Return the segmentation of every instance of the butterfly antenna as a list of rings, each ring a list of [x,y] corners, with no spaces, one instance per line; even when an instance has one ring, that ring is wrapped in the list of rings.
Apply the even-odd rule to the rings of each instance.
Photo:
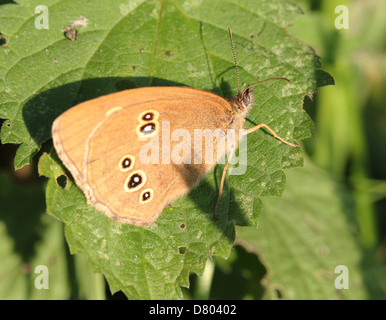
[[[275,80],[283,80],[289,82],[287,83],[291,83],[291,81],[289,79],[285,78],[271,78],[264,80],[247,86],[243,91],[241,94],[242,97],[246,91],[252,87],[253,87],[260,84],[270,81]]]
[[[231,48],[232,50],[235,64],[237,80],[238,93],[240,93],[240,89],[239,76],[237,62],[236,56],[233,43],[232,31],[231,28],[228,28],[230,37]]]

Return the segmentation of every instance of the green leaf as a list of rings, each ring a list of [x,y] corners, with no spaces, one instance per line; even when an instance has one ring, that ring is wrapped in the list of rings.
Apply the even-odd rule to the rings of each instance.
[[[65,243],[62,235],[63,227],[61,223],[44,214],[44,192],[42,187],[17,185],[6,172],[0,171],[0,201],[1,205],[0,216],[0,299],[67,299],[71,296],[67,268]],[[35,268],[42,265],[48,267],[48,289],[36,289],[35,280],[42,272],[35,273]]]
[[[288,35],[286,28],[301,11],[295,6],[284,1],[201,1],[155,1],[90,1],[51,0],[45,2],[49,9],[49,30],[39,30],[34,27],[35,18],[34,9],[42,1],[19,1],[17,5],[0,7],[0,30],[7,39],[7,46],[0,47],[0,73],[3,80],[0,84],[0,115],[8,120],[3,125],[0,136],[3,143],[17,143],[21,145],[15,159],[16,169],[27,163],[49,137],[52,122],[60,113],[79,102],[127,88],[161,85],[183,85],[212,91],[222,96],[236,95],[237,91],[235,70],[227,28],[231,27],[243,86],[269,77],[286,77],[292,82],[274,81],[254,87],[256,103],[248,118],[247,127],[264,122],[286,140],[300,140],[310,136],[313,128],[312,122],[302,109],[303,96],[315,90],[318,84],[331,84],[331,77],[315,72],[319,69],[318,59],[310,48]],[[71,251],[86,255],[95,270],[105,275],[112,291],[121,290],[130,298],[182,298],[180,286],[189,286],[189,272],[202,273],[208,257],[214,255],[228,257],[234,238],[234,224],[256,226],[262,207],[259,196],[280,195],[285,187],[284,169],[302,165],[301,151],[283,144],[272,137],[267,131],[260,130],[248,136],[248,165],[246,174],[230,176],[222,198],[219,220],[213,221],[213,211],[222,170],[215,170],[189,195],[175,202],[171,209],[166,209],[154,225],[143,228],[116,223],[87,205],[83,195],[69,178],[65,185],[57,178],[63,174],[69,177],[54,154],[42,156],[40,163],[41,173],[50,178],[46,192],[48,211],[66,224],[65,232]],[[77,41],[71,41],[64,36],[63,29],[81,16],[89,21],[86,27],[78,27]]]
[[[102,300],[106,299],[106,288],[105,281],[103,275],[97,273],[93,273],[89,263],[84,255],[74,255],[74,270],[76,282],[75,287],[77,289],[75,298],[82,300],[88,299],[91,300]],[[71,279],[74,280],[74,278]]]
[[[258,230],[251,228],[237,228],[237,243],[242,245],[249,251],[257,253],[267,269],[267,275],[264,282],[266,289],[266,296],[274,298],[295,299],[364,299],[368,297],[362,271],[363,253],[356,239],[357,228],[355,224],[353,212],[349,205],[346,191],[333,182],[330,177],[315,167],[308,165],[301,169],[293,169],[287,172],[287,187],[281,199],[266,198],[263,200],[265,211],[261,218]],[[334,285],[336,279],[341,273],[335,273],[335,268],[340,265],[347,266],[349,273],[349,289],[337,290]]]
[[[70,275],[72,259],[68,259],[68,253],[63,236],[63,224],[44,213],[45,209],[44,191],[41,183],[26,185],[15,183],[7,173],[0,171],[0,203],[2,204],[0,212],[0,299],[67,299],[71,298],[90,299],[105,299],[105,282],[101,275],[92,273],[88,264],[81,255],[74,258],[75,267],[74,274]],[[42,265],[47,267],[48,273],[48,289],[38,289],[35,285],[35,280],[42,275],[42,271],[36,272],[35,268]],[[38,279],[38,283],[42,282]]]

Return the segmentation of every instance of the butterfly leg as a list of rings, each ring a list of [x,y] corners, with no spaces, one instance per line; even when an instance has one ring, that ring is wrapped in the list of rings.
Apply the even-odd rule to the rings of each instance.
[[[219,193],[215,207],[214,216],[214,217],[216,221],[218,217],[217,210],[218,212],[218,207],[220,202],[223,191],[225,181],[226,173],[228,169],[232,156],[233,153],[231,153],[231,156],[229,156],[228,160],[223,170],[220,186]],[[273,136],[284,143],[293,147],[300,147],[300,145],[291,143],[280,137],[274,130],[264,123],[259,124],[247,130],[247,134],[251,133],[259,129],[264,128],[268,130]]]
[[[233,152],[228,158],[227,162],[223,170],[220,186],[219,192],[217,200],[215,207],[214,214],[214,218],[216,221],[218,217],[217,210],[218,212],[218,207],[220,202],[223,191],[223,189],[225,181],[226,173],[228,169],[232,156]]]
[[[264,123],[260,123],[260,124],[247,130],[247,134],[251,133],[261,128],[265,128],[266,129],[277,139],[288,145],[292,146],[293,147],[300,147],[300,145],[291,143],[287,141],[282,138],[272,129],[267,125]]]

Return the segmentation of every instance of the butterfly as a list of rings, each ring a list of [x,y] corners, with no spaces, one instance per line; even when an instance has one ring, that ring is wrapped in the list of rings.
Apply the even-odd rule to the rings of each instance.
[[[197,143],[170,139],[170,135],[193,137],[198,130],[210,132],[243,129],[248,112],[253,104],[253,96],[252,87],[267,81],[282,80],[289,82],[287,78],[271,78],[248,86],[234,97],[225,99],[211,92],[187,87],[149,87],[132,89],[114,93],[81,103],[66,111],[55,120],[52,127],[53,143],[59,157],[71,173],[76,183],[86,196],[88,203],[114,220],[135,225],[150,225],[156,220],[165,207],[194,188],[205,175],[216,165],[216,161],[202,161],[197,164],[197,158],[203,159],[207,147],[197,148]],[[293,147],[299,146],[283,139],[265,123],[261,123],[245,131],[249,134],[261,128],[267,129],[274,137]],[[217,218],[217,211],[231,157],[228,158],[223,170],[218,199],[213,212]],[[212,160],[218,160],[229,151],[226,147],[221,147],[213,140],[213,153]],[[157,143],[159,152],[163,161],[156,157],[149,161],[149,153]],[[231,44],[237,75],[237,83],[239,89],[239,80],[236,57],[233,45],[232,33],[229,28]],[[169,139],[169,147],[158,143]],[[237,141],[233,146],[233,152],[237,147]],[[182,151],[186,152],[181,156]]]

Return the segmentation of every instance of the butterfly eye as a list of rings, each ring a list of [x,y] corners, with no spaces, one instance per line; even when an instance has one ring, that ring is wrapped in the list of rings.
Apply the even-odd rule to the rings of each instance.
[[[146,137],[151,137],[157,134],[157,133],[159,129],[159,125],[157,121],[145,123],[141,123],[137,128],[136,131],[139,136]]]
[[[120,171],[124,172],[128,171],[132,169],[134,165],[135,159],[133,156],[129,155],[126,155],[122,157],[119,162],[119,167]]]
[[[147,110],[143,112],[138,116],[139,123],[140,122],[144,123],[142,122],[154,121],[156,122],[159,116],[159,115],[158,111],[154,110]]]
[[[141,133],[145,134],[149,134],[153,132],[156,128],[156,124],[154,123],[150,123],[143,125],[140,129]]]
[[[141,204],[151,201],[153,197],[154,193],[153,189],[148,188],[148,189],[143,190],[140,195],[140,197],[139,199]]]
[[[133,174],[135,175],[132,175],[128,183],[128,187],[131,188],[135,188],[142,183],[142,176],[138,174]]]
[[[126,179],[124,185],[124,190],[127,192],[133,192],[138,190],[143,187],[143,186],[146,182],[146,174],[141,170],[136,170],[131,173]]]
[[[130,167],[131,163],[131,160],[129,158],[125,158],[122,163],[122,167],[125,168],[126,168]]]
[[[146,114],[142,116],[142,120],[145,121],[150,121],[154,119],[154,113],[150,112],[146,113]]]

